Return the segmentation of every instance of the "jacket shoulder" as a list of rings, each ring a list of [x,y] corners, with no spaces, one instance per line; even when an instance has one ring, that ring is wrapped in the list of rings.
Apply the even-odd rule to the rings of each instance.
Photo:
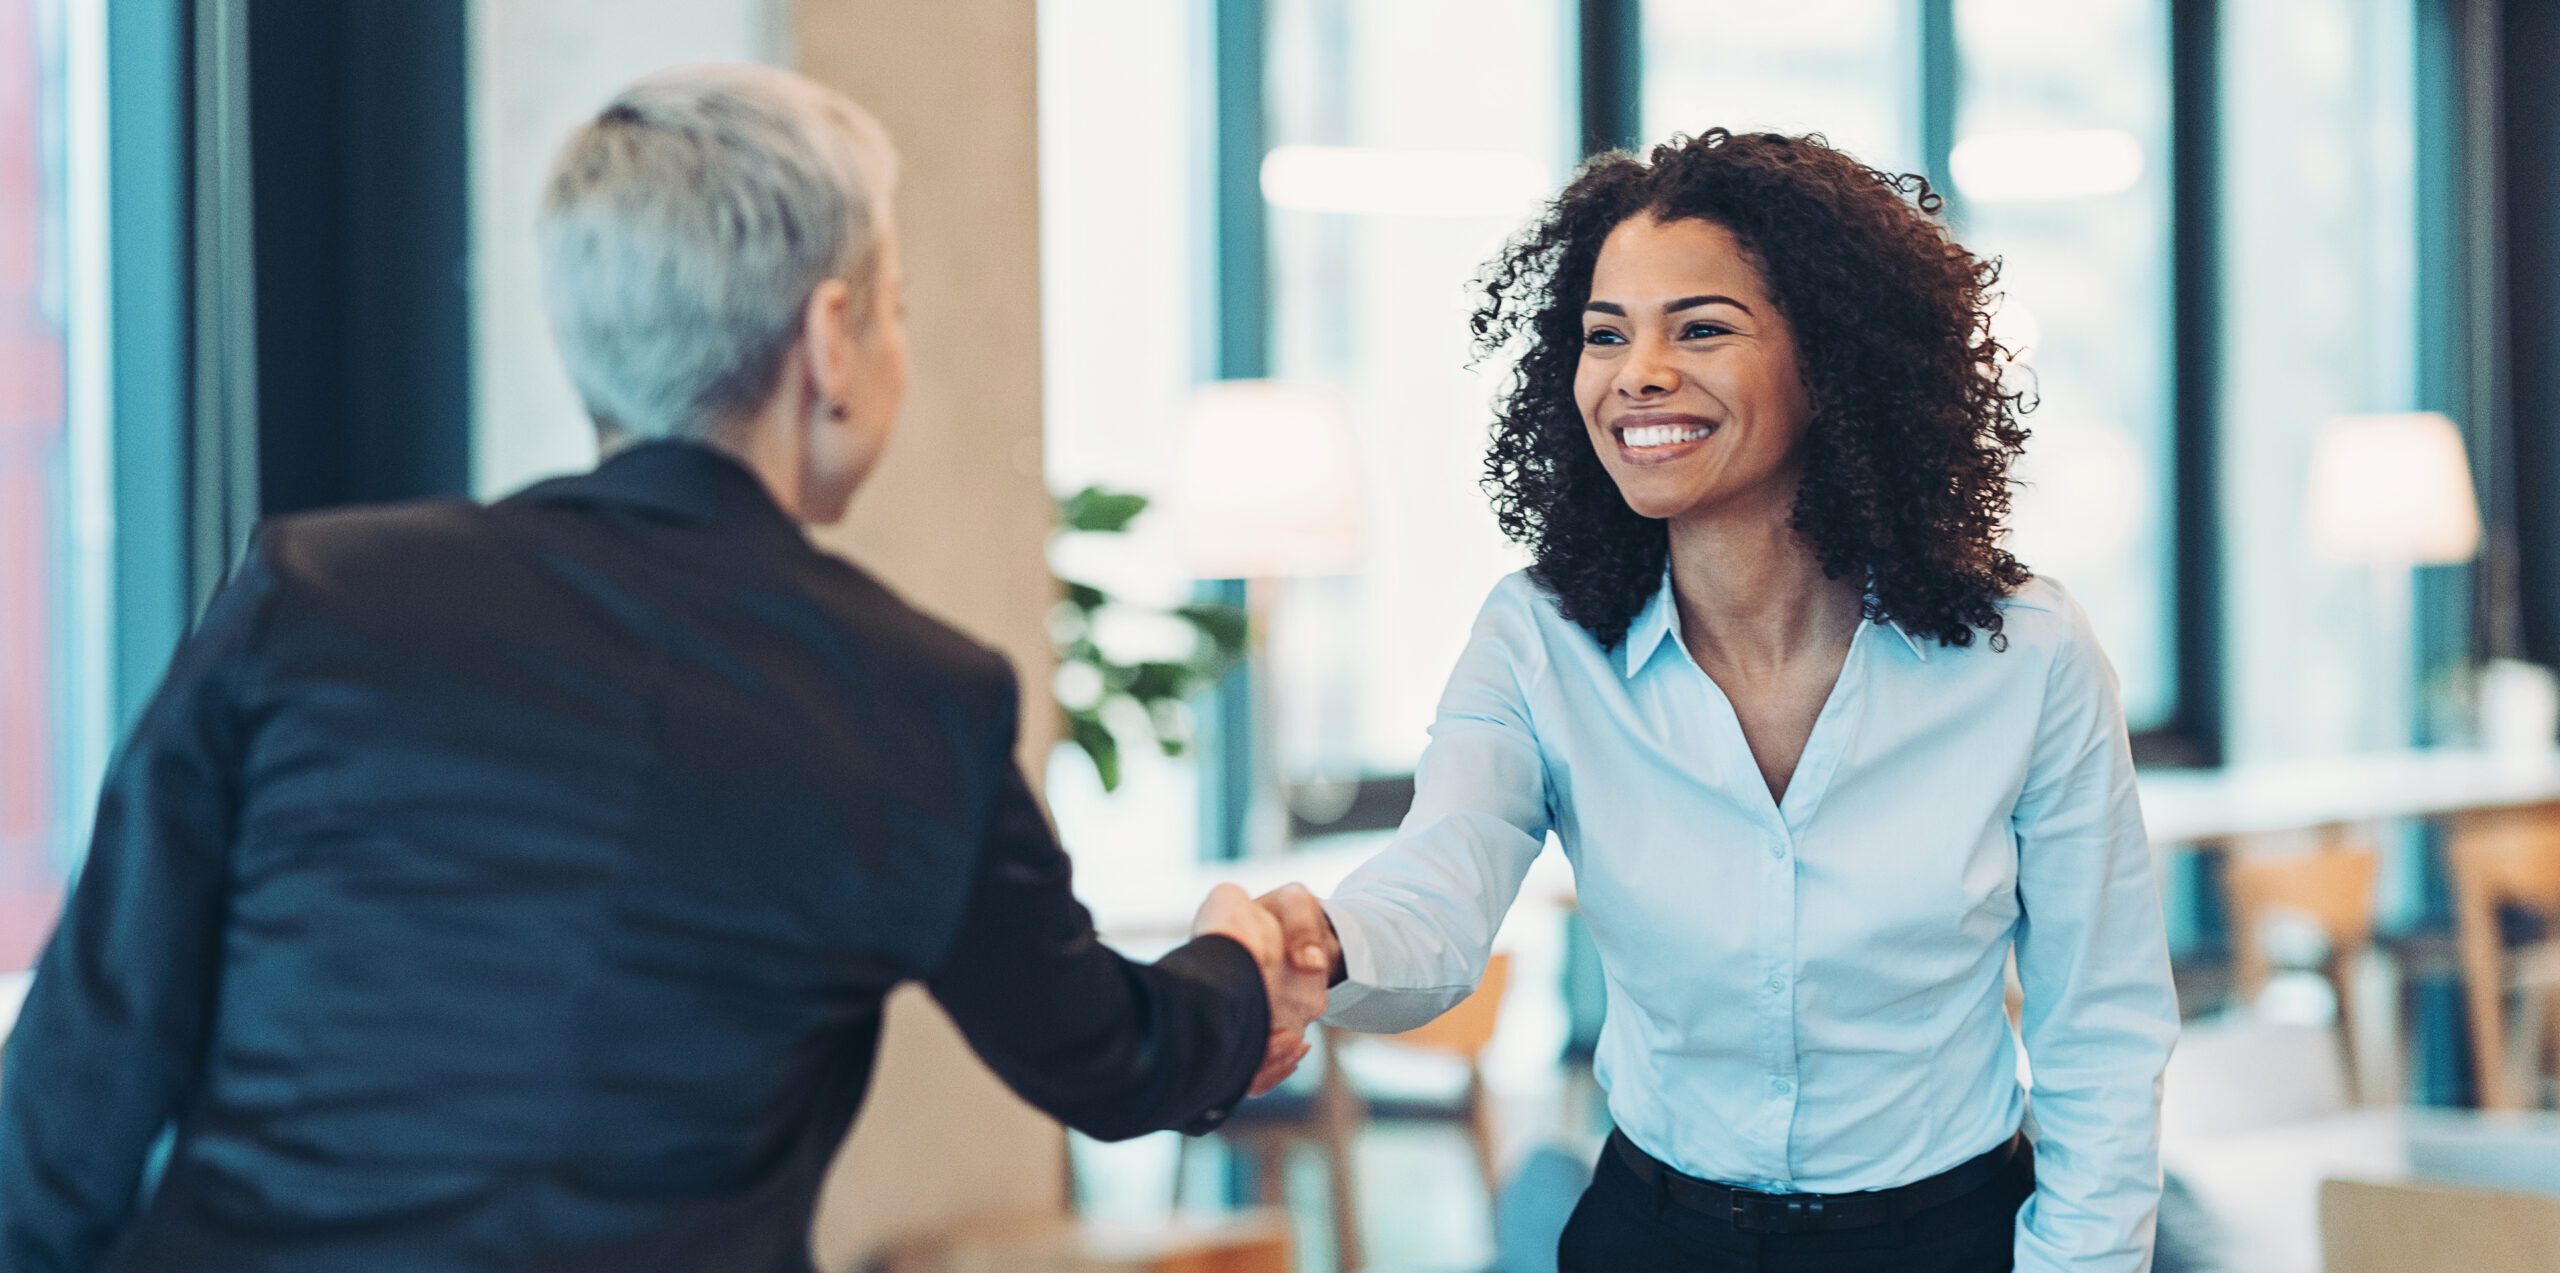
[[[455,559],[485,555],[493,543],[483,507],[461,499],[437,499],[289,514],[264,520],[254,539],[268,566],[288,583],[331,591],[389,578],[416,578],[420,572],[434,573]]]
[[[960,688],[973,698],[997,697],[1009,721],[1015,705],[1016,675],[1011,662],[1003,654],[908,600],[904,595],[852,561],[813,547],[814,564],[808,585],[825,596],[847,626],[938,686]]]

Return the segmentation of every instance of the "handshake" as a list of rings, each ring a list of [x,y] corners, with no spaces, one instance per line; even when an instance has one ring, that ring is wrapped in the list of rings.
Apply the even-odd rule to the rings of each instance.
[[[1262,973],[1268,998],[1271,1029],[1262,1063],[1255,1074],[1248,1093],[1257,1097],[1277,1086],[1293,1072],[1310,1050],[1305,1031],[1325,1009],[1329,988],[1343,977],[1343,956],[1336,933],[1320,902],[1304,886],[1291,884],[1254,899],[1235,884],[1222,884],[1212,891],[1195,916],[1193,936],[1219,934],[1235,940],[1251,953]]]

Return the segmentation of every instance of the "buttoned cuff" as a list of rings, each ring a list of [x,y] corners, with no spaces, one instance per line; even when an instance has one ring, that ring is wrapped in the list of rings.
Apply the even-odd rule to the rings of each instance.
[[[1249,993],[1235,995],[1229,1000],[1241,1009],[1226,1025],[1239,1037],[1251,1040],[1241,1076],[1225,1091],[1225,1096],[1177,1127],[1184,1135],[1199,1136],[1216,1131],[1245,1097],[1266,1050],[1270,1026],[1268,995],[1259,964],[1242,944],[1223,934],[1207,934],[1195,939],[1161,959],[1156,966],[1175,975],[1220,988],[1250,987]]]
[[[1363,926],[1353,913],[1326,900],[1323,904],[1342,951],[1346,973],[1345,981],[1329,989],[1326,1013],[1321,1019],[1325,1024],[1343,1026],[1340,1015],[1356,1007],[1376,992],[1379,980],[1375,950]]]

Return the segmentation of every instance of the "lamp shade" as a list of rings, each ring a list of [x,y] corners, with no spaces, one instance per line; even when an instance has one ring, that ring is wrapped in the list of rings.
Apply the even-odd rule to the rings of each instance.
[[[2313,547],[2325,557],[2344,562],[2397,567],[2462,562],[2477,554],[2481,536],[2481,522],[2463,443],[2454,422],[2435,412],[2341,416],[2324,424],[2315,442],[2310,471],[2309,518]]]
[[[1171,490],[1166,493],[1167,512],[1184,566],[1197,578],[1267,578],[1348,573],[1358,564],[1367,529],[1357,440],[1340,396],[1321,387],[1283,381],[1239,380],[1207,384],[1193,394],[1180,422]]]

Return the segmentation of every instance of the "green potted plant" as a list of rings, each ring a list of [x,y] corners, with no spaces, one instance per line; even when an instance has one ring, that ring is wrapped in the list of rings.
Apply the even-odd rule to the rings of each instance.
[[[1204,601],[1173,607],[1148,606],[1116,598],[1097,585],[1062,576],[1062,598],[1051,614],[1050,635],[1062,674],[1056,679],[1066,738],[1091,760],[1106,792],[1118,789],[1123,745],[1155,745],[1167,756],[1181,756],[1192,740],[1189,701],[1224,677],[1244,656],[1249,630],[1243,607]],[[1195,639],[1184,658],[1121,660],[1095,640],[1097,619],[1113,609],[1151,612],[1187,624]],[[1058,534],[1122,534],[1148,508],[1148,498],[1132,493],[1090,486],[1058,502]],[[1137,712],[1114,709],[1120,702],[1136,706]],[[1142,736],[1123,739],[1125,731]]]

